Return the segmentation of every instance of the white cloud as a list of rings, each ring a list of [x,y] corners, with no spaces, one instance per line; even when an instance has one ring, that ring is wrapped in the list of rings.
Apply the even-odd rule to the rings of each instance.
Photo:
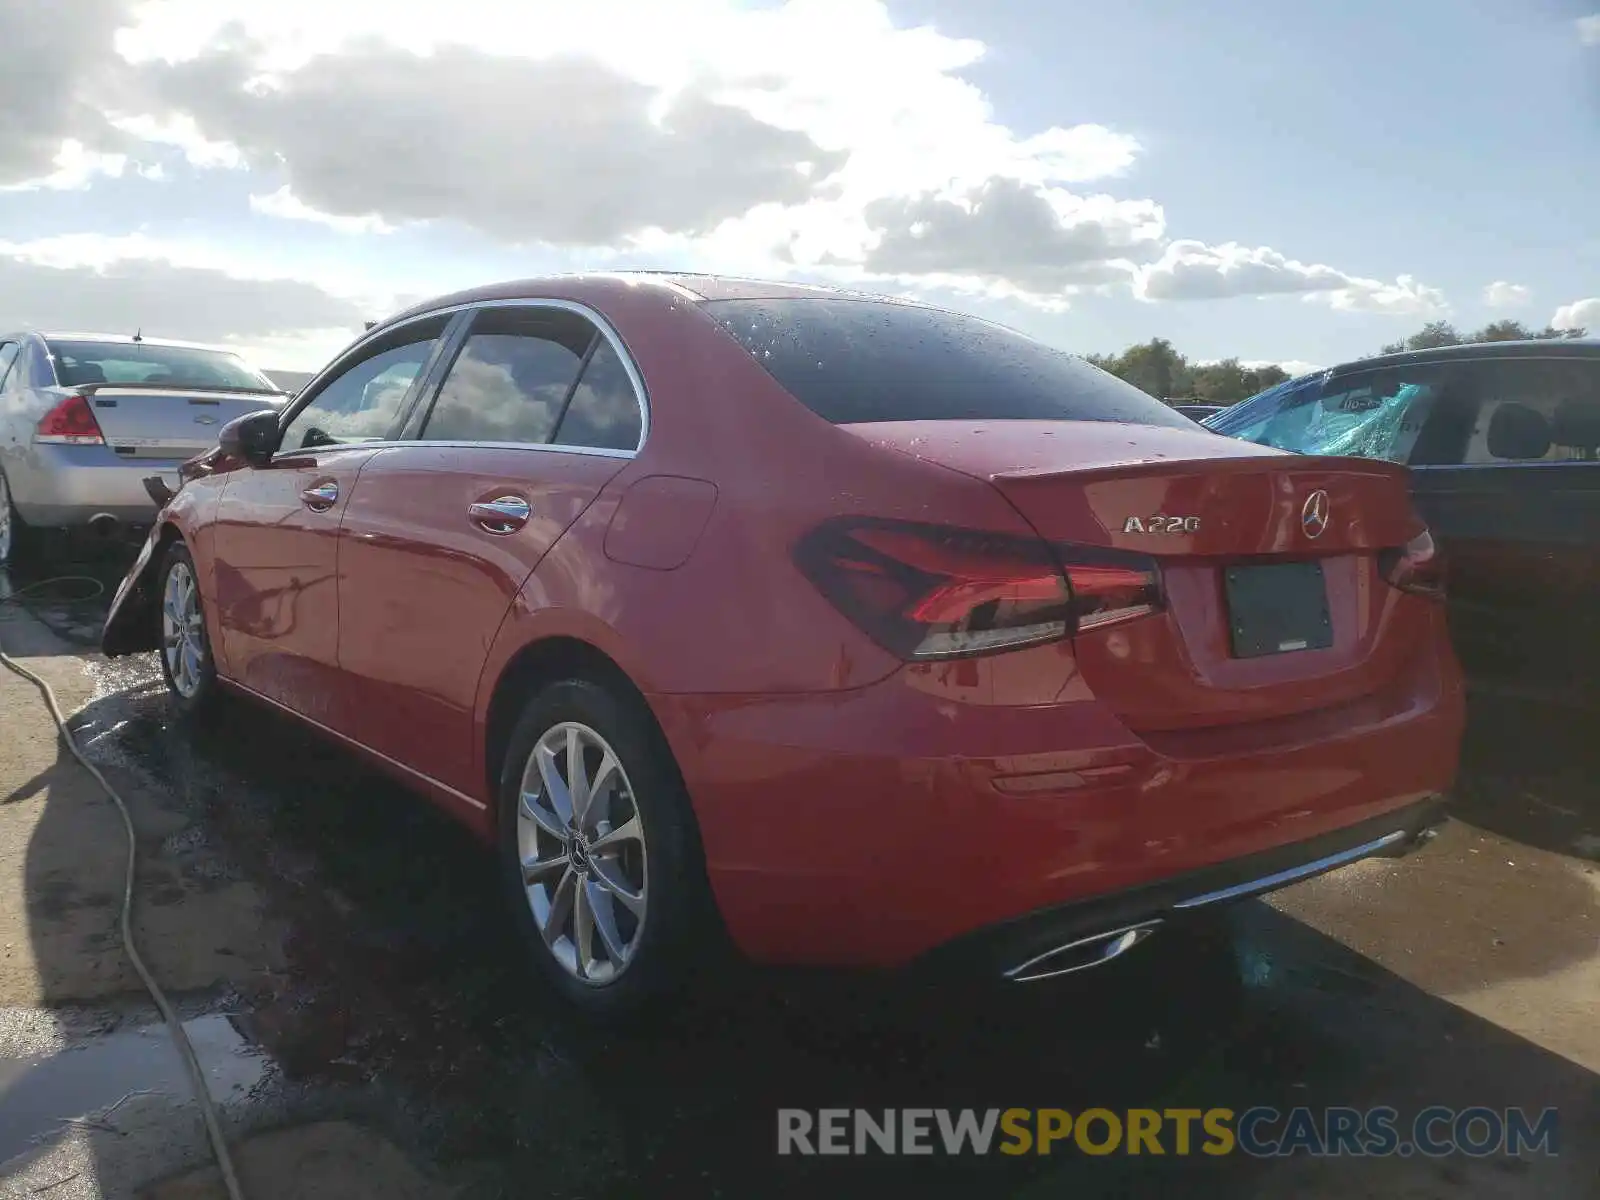
[[[1531,289],[1524,285],[1501,281],[1496,281],[1484,287],[1483,302],[1491,308],[1501,309],[1525,306],[1531,299]]]
[[[0,27],[6,66],[0,72],[0,112],[4,118],[5,135],[0,138],[0,185],[56,178],[56,182],[41,186],[79,186],[71,172],[93,170],[124,150],[124,137],[109,125],[104,112],[115,99],[122,63],[112,47],[114,30],[126,18],[132,0],[73,0],[69,3],[28,0],[0,0]]]
[[[43,190],[81,190],[89,187],[94,179],[101,176],[118,177],[123,176],[129,161],[125,155],[91,151],[79,141],[70,139],[61,143],[50,163],[54,169],[45,174],[0,186],[0,192]]]
[[[250,166],[270,172],[280,168],[303,208],[344,218],[377,214],[385,220],[457,219],[509,242],[534,241],[573,245],[610,245],[647,226],[700,234],[764,201],[803,203],[845,161],[841,153],[824,151],[804,133],[776,127],[719,100],[707,84],[688,85],[652,114],[656,94],[647,86],[587,57],[524,61],[448,46],[426,57],[375,47],[317,59],[260,90],[247,88],[256,64],[232,49],[154,72],[148,81],[162,100],[191,115],[205,135],[237,145]]]
[[[789,0],[756,8],[742,0],[589,0],[453,0],[445,22],[433,0],[80,0],[70,21],[49,19],[32,40],[44,65],[26,90],[0,83],[0,100],[21,104],[38,91],[66,98],[36,109],[38,132],[24,147],[0,148],[0,181],[78,180],[127,168],[156,179],[162,170],[138,158],[153,147],[179,151],[191,167],[246,172],[252,211],[286,221],[317,222],[357,237],[424,222],[466,224],[504,243],[556,246],[602,264],[650,256],[666,265],[831,279],[889,288],[1014,298],[1040,309],[1058,310],[1085,293],[1130,289],[1147,300],[1299,292],[1338,309],[1414,314],[1439,310],[1443,296],[1406,275],[1387,283],[1240,243],[1172,242],[1160,201],[1119,186],[1144,150],[1133,135],[1087,120],[1016,130],[997,120],[988,97],[964,74],[987,54],[982,42],[897,24],[884,0]],[[73,172],[57,163],[66,144],[76,148]],[[0,0],[3,10],[36,0]]]
[[[1280,368],[1293,378],[1319,370],[1319,365],[1301,360],[1240,360],[1238,365],[1244,369],[1257,370],[1273,366]],[[1217,359],[1197,360],[1198,365],[1204,366],[1216,364],[1225,360]]]
[[[356,216],[337,216],[321,212],[304,203],[286,186],[266,195],[251,195],[248,202],[251,210],[260,214],[288,220],[300,220],[323,224],[340,232],[357,234],[392,232],[394,228],[373,213]]]
[[[1562,306],[1555,311],[1550,323],[1556,329],[1564,330],[1585,329],[1593,333],[1600,333],[1600,298],[1587,298]]]
[[[1324,264],[1309,264],[1294,260],[1273,249],[1229,243],[1214,246],[1188,239],[1169,242],[1159,261],[1141,270],[1135,292],[1146,300],[1190,300],[1297,294],[1325,301],[1337,310],[1378,312],[1399,315],[1433,314],[1446,308],[1442,292],[1403,274],[1392,283],[1352,275]]]
[[[183,114],[175,114],[160,118],[147,114],[124,115],[111,116],[110,123],[114,128],[141,142],[174,147],[180,150],[188,163],[198,168],[216,168],[239,169],[245,165],[243,157],[237,148],[225,142],[210,141],[203,136],[193,118]]]
[[[1587,46],[1600,46],[1600,12],[1576,19],[1576,27],[1580,43]]]
[[[1030,295],[1047,296],[1079,287],[1131,279],[1136,264],[1159,254],[1166,228],[1162,208],[1150,200],[1117,200],[1107,195],[1079,196],[1058,188],[1033,187],[1013,180],[996,179],[962,193],[876,200],[862,214],[874,240],[859,262],[868,273],[901,278],[935,276],[990,285],[1011,285]]]
[[[982,58],[983,44],[921,28],[897,28],[880,0],[798,0],[759,10],[731,0],[682,0],[646,6],[619,0],[576,6],[553,0],[457,0],[447,23],[423,0],[349,0],[335,7],[309,0],[168,0],[142,8],[116,44],[138,71],[150,120],[180,122],[210,144],[232,146],[243,160],[284,176],[302,212],[395,221],[443,218],[465,221],[506,240],[615,247],[634,239],[747,240],[758,225],[772,234],[762,253],[806,239],[835,242],[827,228],[847,212],[855,220],[872,200],[978,188],[995,179],[1042,187],[1107,178],[1125,171],[1139,152],[1134,138],[1091,122],[1018,134],[995,120],[986,96],[957,73]]]
[[[0,328],[25,328],[128,331],[141,327],[147,335],[272,349],[277,357],[257,360],[291,369],[314,367],[361,329],[363,320],[382,314],[309,281],[278,276],[250,275],[217,266],[213,254],[196,247],[166,246],[138,235],[120,239],[82,235],[25,242],[0,241]]]

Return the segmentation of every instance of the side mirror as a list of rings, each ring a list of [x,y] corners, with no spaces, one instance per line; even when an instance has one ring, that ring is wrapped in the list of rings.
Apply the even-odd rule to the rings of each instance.
[[[264,466],[278,448],[280,436],[277,410],[268,409],[251,413],[237,418],[224,425],[219,435],[219,447],[225,455],[243,460],[253,466]]]

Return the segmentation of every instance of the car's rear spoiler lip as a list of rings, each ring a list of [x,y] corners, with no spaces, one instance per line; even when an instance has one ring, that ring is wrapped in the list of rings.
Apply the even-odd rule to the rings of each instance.
[[[1328,455],[1313,455],[1285,452],[1281,454],[1254,454],[1220,457],[1197,455],[1184,458],[1140,456],[1118,461],[1060,467],[1027,467],[995,472],[986,476],[992,483],[1033,484],[1057,480],[1072,481],[1193,471],[1198,470],[1217,474],[1248,473],[1287,467],[1302,472],[1331,471],[1353,475],[1368,475],[1403,480],[1409,478],[1406,466],[1381,460]]]
[[[104,390],[116,390],[166,392],[177,395],[222,395],[231,397],[258,396],[265,398],[287,398],[289,393],[282,391],[265,392],[252,389],[217,387],[199,387],[138,382],[108,382],[71,385],[58,385],[64,389],[86,395],[92,395]]]

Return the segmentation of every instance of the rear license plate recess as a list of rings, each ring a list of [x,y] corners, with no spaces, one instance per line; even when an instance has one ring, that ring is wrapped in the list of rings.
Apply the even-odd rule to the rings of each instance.
[[[1223,570],[1232,655],[1237,658],[1250,658],[1283,653],[1330,648],[1333,642],[1325,579],[1321,561],[1306,561],[1230,566]]]

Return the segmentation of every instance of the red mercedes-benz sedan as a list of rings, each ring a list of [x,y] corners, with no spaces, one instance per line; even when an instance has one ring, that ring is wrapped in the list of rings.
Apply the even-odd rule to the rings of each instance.
[[[369,330],[283,409],[236,419],[213,452],[190,464],[117,596],[102,639],[109,656],[156,648],[180,710],[199,714],[225,689],[258,698],[355,748],[493,841],[530,951],[557,988],[586,1009],[620,1013],[679,984],[720,925],[746,955],[771,962],[892,966],[926,961],[997,979],[1032,980],[1097,964],[1200,909],[1415,843],[1438,821],[1462,736],[1463,691],[1444,625],[1442,565],[1408,499],[1404,469],[1380,462],[1299,456],[1220,437],[1080,359],[970,316],[888,299],[728,278],[641,274],[523,281],[456,294],[414,308]]]

